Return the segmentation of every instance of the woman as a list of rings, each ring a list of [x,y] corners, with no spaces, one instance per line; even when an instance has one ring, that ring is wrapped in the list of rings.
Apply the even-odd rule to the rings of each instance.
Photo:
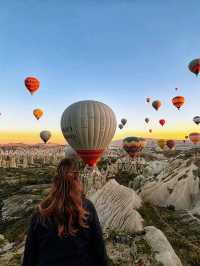
[[[26,240],[23,263],[22,266],[107,266],[107,257],[104,242],[102,236],[102,232],[96,211],[92,203],[88,200],[84,198],[83,191],[80,181],[75,160],[70,159],[63,159],[58,166],[58,174],[54,179],[50,194],[39,204],[37,213],[33,216]]]

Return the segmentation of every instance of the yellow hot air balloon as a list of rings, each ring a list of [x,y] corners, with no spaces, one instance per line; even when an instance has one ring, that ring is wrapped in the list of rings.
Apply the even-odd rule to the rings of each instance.
[[[157,142],[158,146],[163,150],[166,144],[166,140],[162,139],[159,139]]]
[[[43,113],[43,110],[38,108],[33,110],[33,114],[36,118],[38,120],[42,117]]]
[[[89,101],[83,101],[77,102],[71,105],[63,112],[61,120],[61,129],[63,134],[65,138],[73,149],[75,149],[78,154],[83,160],[87,164],[90,166],[94,166],[105,150],[111,141],[116,131],[117,123],[115,115],[111,108],[103,103],[95,101],[87,100]]]

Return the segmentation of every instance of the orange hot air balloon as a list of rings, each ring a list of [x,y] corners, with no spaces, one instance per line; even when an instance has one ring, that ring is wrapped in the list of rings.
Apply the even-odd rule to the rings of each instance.
[[[165,122],[165,120],[164,119],[160,119],[159,122],[161,125],[162,126],[164,126]]]
[[[27,77],[24,82],[26,87],[32,95],[38,90],[40,86],[40,82],[37,78],[33,77]]]
[[[34,109],[33,112],[33,114],[36,118],[38,120],[42,117],[43,113],[43,110],[38,108],[39,109]]]
[[[169,149],[173,149],[174,148],[176,143],[175,142],[174,140],[167,140],[166,144]]]
[[[179,110],[181,107],[181,105],[182,107],[185,102],[185,98],[182,96],[177,96],[172,99],[172,104]]]
[[[158,110],[161,106],[162,105],[161,101],[157,100],[156,100],[152,102],[152,105],[155,110]]]
[[[194,144],[197,144],[200,140],[200,133],[196,132],[192,133],[190,133],[189,136],[190,141]]]
[[[198,58],[193,60],[189,63],[188,67],[189,69],[192,73],[196,74],[197,77],[200,72],[200,58]]]

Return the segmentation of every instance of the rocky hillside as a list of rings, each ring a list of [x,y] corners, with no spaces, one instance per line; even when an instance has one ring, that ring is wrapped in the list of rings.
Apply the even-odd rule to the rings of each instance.
[[[115,181],[111,180],[104,186],[100,185],[101,182],[106,183],[105,177],[101,177],[99,171],[97,176],[92,176],[92,180],[97,186],[90,196],[96,206],[103,227],[109,258],[109,264],[113,266],[118,265],[144,266],[150,265],[154,266],[169,265],[177,266],[181,265],[188,266],[195,266],[199,265],[200,258],[199,251],[200,227],[198,221],[192,212],[176,211],[174,209],[157,207],[147,204],[142,204],[141,200],[138,196],[132,189],[121,186]],[[0,169],[1,173],[0,186],[1,184],[0,197],[0,266],[19,266],[23,251],[26,232],[34,207],[48,192],[51,180],[55,172],[55,167],[49,166],[45,168],[17,169]],[[87,185],[91,187],[92,182],[87,182]]]

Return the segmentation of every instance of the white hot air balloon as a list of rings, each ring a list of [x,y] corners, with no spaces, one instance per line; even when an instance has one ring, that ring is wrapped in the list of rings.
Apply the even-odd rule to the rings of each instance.
[[[43,130],[45,131],[41,131],[40,134],[41,139],[45,142],[43,143],[47,143],[48,141],[51,137],[51,132],[47,130]]]
[[[64,149],[66,159],[67,158],[74,159],[78,159],[78,155],[76,151],[70,146],[66,146]]]
[[[116,131],[117,123],[115,115],[111,108],[103,103],[90,100],[77,102],[71,105],[63,112],[61,120],[61,129],[64,136],[67,141],[76,151],[86,164],[90,166],[94,166],[103,153],[104,151],[111,141]]]

